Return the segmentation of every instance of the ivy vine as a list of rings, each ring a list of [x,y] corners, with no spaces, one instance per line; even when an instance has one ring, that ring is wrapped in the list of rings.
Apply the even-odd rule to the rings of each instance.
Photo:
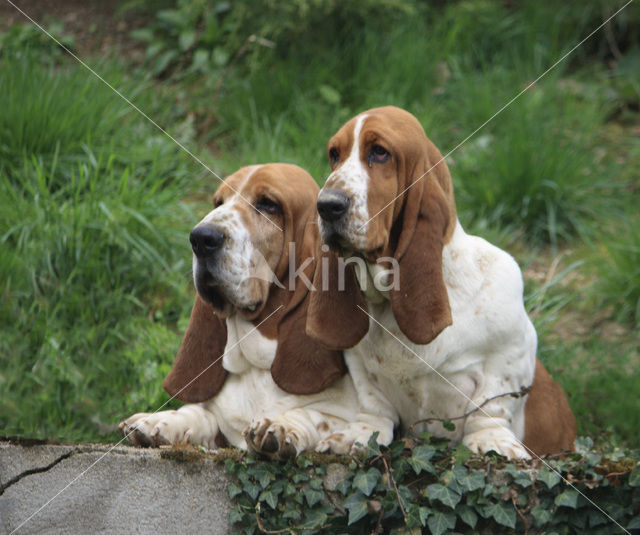
[[[451,533],[473,534],[536,533],[558,534],[587,533],[593,534],[640,533],[640,451],[615,451],[605,456],[594,452],[590,439],[578,439],[576,452],[539,461],[512,461],[493,453],[483,456],[474,455],[463,445],[451,445],[447,440],[424,433],[417,438],[403,438],[386,447],[378,445],[373,436],[364,453],[358,457],[308,453],[283,463],[261,460],[249,454],[225,461],[226,471],[235,479],[228,487],[229,495],[236,502],[229,519],[235,533],[282,533],[417,534],[426,532],[436,535]]]

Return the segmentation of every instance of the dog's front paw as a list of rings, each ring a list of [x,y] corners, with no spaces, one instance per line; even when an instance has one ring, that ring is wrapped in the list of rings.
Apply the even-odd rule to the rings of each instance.
[[[521,442],[517,440],[515,436],[510,430],[499,427],[494,427],[483,429],[464,436],[462,443],[469,448],[473,453],[484,454],[492,450],[505,457],[516,459],[531,459],[530,455]]]
[[[300,438],[297,432],[285,424],[280,422],[274,421],[268,418],[263,418],[252,423],[244,433],[249,451],[270,457],[280,459],[285,459],[295,457],[303,449],[300,445]]]
[[[124,437],[132,444],[136,446],[147,447],[157,447],[161,445],[176,444],[182,441],[182,433],[175,429],[175,426],[171,426],[166,414],[176,411],[165,411],[158,413],[138,413],[123,421],[119,424],[119,428]]]

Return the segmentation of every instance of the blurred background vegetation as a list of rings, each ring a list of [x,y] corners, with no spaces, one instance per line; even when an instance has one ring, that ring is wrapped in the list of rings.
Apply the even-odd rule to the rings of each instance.
[[[8,4],[0,9],[0,321],[0,433],[67,441],[116,441],[116,422],[134,412],[154,410],[168,399],[160,385],[171,364],[187,322],[193,297],[188,230],[207,211],[218,180]],[[393,104],[413,112],[445,155],[614,13],[623,3],[610,0],[547,2],[528,0],[420,1],[416,0],[168,1],[135,0],[119,2],[28,2],[21,6],[100,75],[221,176],[253,162],[286,161],[302,165],[322,184],[327,173],[325,142],[347,118],[369,107]],[[640,425],[640,210],[640,6],[633,2],[447,158],[455,183],[460,220],[465,227],[510,251],[524,268],[527,306],[539,332],[539,356],[567,392],[583,433],[614,446],[638,445]]]

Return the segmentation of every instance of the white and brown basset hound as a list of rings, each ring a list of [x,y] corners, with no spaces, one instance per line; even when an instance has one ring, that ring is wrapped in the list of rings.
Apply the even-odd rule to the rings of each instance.
[[[193,276],[197,292],[188,327],[174,364],[162,385],[169,394],[188,404],[177,410],[135,414],[120,424],[120,429],[135,445],[153,445],[187,443],[213,448],[227,443],[277,457],[288,457],[304,450],[329,449],[323,440],[356,419],[358,401],[340,351],[324,349],[304,334],[309,291],[304,281],[313,278],[315,256],[320,244],[315,209],[319,188],[308,173],[295,165],[267,164],[242,168],[224,181],[214,196],[214,208],[192,231],[190,237],[193,250]],[[332,441],[335,452],[348,451],[349,447]]]
[[[342,349],[360,401],[360,420],[379,423],[382,438],[389,437],[395,416],[399,416],[404,429],[425,418],[455,418],[469,413],[465,418],[455,420],[455,431],[446,431],[438,420],[422,424],[422,429],[460,441],[476,453],[492,450],[511,458],[525,458],[572,449],[577,425],[563,392],[536,357],[537,335],[523,305],[523,283],[520,268],[509,254],[478,237],[466,234],[458,221],[451,178],[446,164],[414,115],[392,106],[365,111],[348,121],[327,143],[331,172],[318,198],[319,224],[322,240],[344,258],[359,259],[365,268],[357,273],[361,291],[311,293],[306,333],[329,349]],[[367,441],[355,423],[325,441],[339,440]],[[317,269],[313,283],[316,287],[337,276]],[[505,395],[531,387],[527,397]],[[389,413],[389,400],[397,414]]]

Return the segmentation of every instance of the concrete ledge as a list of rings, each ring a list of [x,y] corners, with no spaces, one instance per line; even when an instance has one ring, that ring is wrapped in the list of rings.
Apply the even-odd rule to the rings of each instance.
[[[81,533],[103,534],[112,533],[196,533],[225,534],[229,532],[228,516],[231,505],[226,489],[228,480],[223,467],[213,456],[190,451],[136,448],[119,446],[110,451],[111,445],[41,445],[27,446],[0,441],[0,533],[38,534]]]

